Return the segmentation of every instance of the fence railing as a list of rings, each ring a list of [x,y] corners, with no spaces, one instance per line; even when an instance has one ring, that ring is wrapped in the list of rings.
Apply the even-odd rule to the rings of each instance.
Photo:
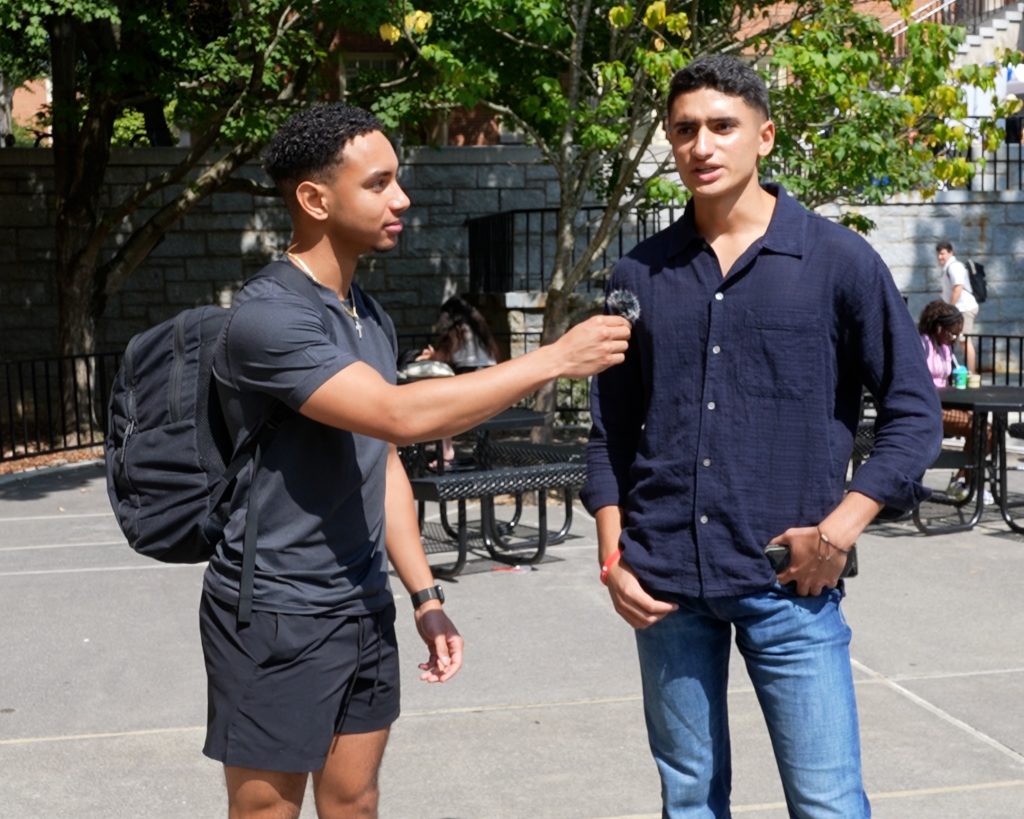
[[[558,208],[505,211],[467,220],[469,243],[470,293],[502,293],[516,291],[543,291],[547,289],[556,252]],[[631,214],[603,251],[592,263],[591,273],[596,273],[609,267],[642,240],[672,223],[681,213],[681,208],[671,208]],[[575,241],[572,256],[573,263],[578,260],[593,238],[598,223],[606,208],[602,204],[581,208],[574,225]],[[601,286],[589,275],[580,286],[582,290],[589,291]]]
[[[107,401],[112,380],[120,363],[120,353],[103,354],[0,363],[0,460],[9,460],[100,445],[105,433]],[[977,352],[978,367],[986,384],[1024,386],[1024,335],[1001,335],[977,334],[971,336]],[[582,430],[590,425],[589,389],[587,379],[561,379],[557,386],[555,426]],[[540,332],[502,334],[498,340],[514,356],[536,348],[540,341]],[[430,340],[428,335],[421,333],[399,335],[399,349],[421,349]],[[71,389],[75,367],[87,375],[84,391]]]
[[[41,455],[86,448],[102,444],[105,435],[107,403],[113,378],[120,364],[121,352],[0,363],[0,462]],[[562,379],[558,384],[555,424],[560,427],[584,427],[589,425],[589,394],[587,382]],[[536,348],[540,342],[540,332],[500,334],[497,341],[514,356]],[[399,350],[422,349],[431,339],[427,333],[399,335]],[[78,390],[73,387],[75,370],[84,375],[84,383]]]
[[[33,360],[0,363],[0,460],[4,460],[95,446],[103,441],[107,400],[112,380],[120,363],[120,353],[55,357]]]

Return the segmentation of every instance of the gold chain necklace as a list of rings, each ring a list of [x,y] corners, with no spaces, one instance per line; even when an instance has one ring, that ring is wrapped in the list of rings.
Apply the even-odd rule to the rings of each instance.
[[[359,338],[362,338],[363,332],[363,328],[355,304],[354,297],[352,306],[347,305],[347,299],[341,299],[339,296],[339,303],[343,311],[352,319]],[[327,287],[313,272],[309,266],[299,257],[294,254],[290,251],[286,251],[287,257],[311,279],[320,286]]]

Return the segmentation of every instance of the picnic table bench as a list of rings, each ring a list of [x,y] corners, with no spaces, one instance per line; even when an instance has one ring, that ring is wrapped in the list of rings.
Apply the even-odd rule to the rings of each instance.
[[[480,500],[479,534],[492,559],[511,564],[535,564],[543,559],[547,546],[563,541],[571,529],[573,492],[582,486],[587,475],[582,448],[521,442],[496,443],[484,436],[475,448],[473,468],[410,476],[413,494],[418,503],[421,531],[424,523],[426,502],[435,502],[439,504],[442,526],[450,541],[441,544],[442,549],[456,551],[454,563],[431,566],[435,576],[448,579],[457,575],[464,567],[468,556],[469,524],[467,517],[467,500]],[[523,494],[536,491],[538,516],[537,537],[513,540],[522,512]],[[547,492],[552,489],[562,490],[565,511],[563,523],[557,531],[549,532],[547,522]],[[499,521],[496,516],[495,498],[502,495],[514,495],[515,511],[510,521]],[[449,500],[457,503],[457,518],[454,526],[449,522],[445,505]]]

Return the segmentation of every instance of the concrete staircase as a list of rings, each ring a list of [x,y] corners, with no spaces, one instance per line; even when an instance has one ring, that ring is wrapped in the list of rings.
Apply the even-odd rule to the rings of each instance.
[[[1018,50],[1022,48],[1022,22],[1024,22],[1024,2],[1006,6],[997,15],[987,20],[977,28],[976,33],[969,33],[965,41],[958,50],[957,67],[972,64],[983,65],[994,60],[998,51],[1009,49]]]

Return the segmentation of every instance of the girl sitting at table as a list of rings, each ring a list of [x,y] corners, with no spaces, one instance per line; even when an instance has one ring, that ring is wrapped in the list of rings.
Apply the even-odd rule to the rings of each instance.
[[[918,327],[927,364],[936,388],[948,386],[953,368],[958,365],[952,348],[963,329],[963,316],[956,307],[942,300],[935,300],[928,303],[920,314]],[[943,432],[946,437],[961,437],[965,439],[964,452],[968,463],[973,460],[973,437],[972,433],[973,413],[967,410],[943,408],[942,412],[943,418]],[[968,493],[965,468],[961,468],[951,479],[946,491],[947,495],[958,501],[964,500]],[[986,489],[985,503],[992,503],[991,496]],[[991,441],[991,431],[988,430],[987,452]]]
[[[446,363],[458,374],[494,365],[501,359],[500,349],[488,324],[478,309],[460,297],[454,296],[445,301],[441,307],[438,321],[434,326],[435,342],[422,350],[416,360],[434,360]],[[443,441],[443,458],[446,465],[453,463],[455,454],[452,439],[446,437]]]

